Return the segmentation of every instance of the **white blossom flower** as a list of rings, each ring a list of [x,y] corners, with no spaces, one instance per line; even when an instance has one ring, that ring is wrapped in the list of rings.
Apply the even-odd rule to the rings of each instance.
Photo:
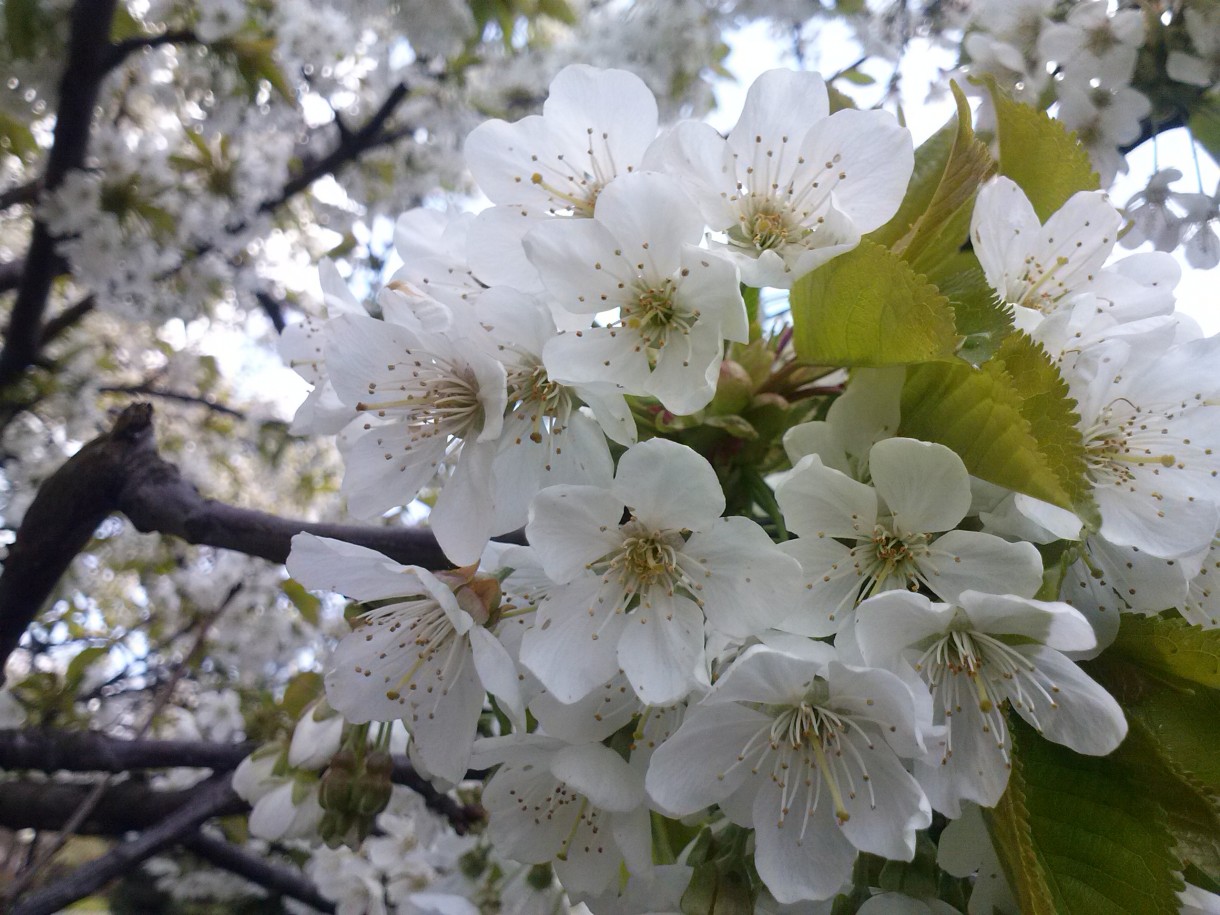
[[[465,161],[483,193],[497,205],[479,215],[470,231],[469,254],[472,269],[484,283],[508,285],[533,292],[539,280],[521,253],[520,239],[540,221],[558,216],[591,217],[602,189],[616,177],[637,170],[657,131],[657,104],[651,92],[638,76],[622,70],[602,70],[584,65],[571,65],[560,71],[551,84],[542,115],[526,117],[512,124],[499,120],[486,121],[470,132],[465,144]]]
[[[574,384],[611,384],[629,393],[654,395],[672,412],[686,415],[707,406],[715,392],[724,341],[746,342],[748,335],[746,313],[733,264],[698,247],[705,226],[695,207],[674,180],[660,174],[642,173],[618,178],[601,191],[593,220],[543,222],[525,237],[526,253],[560,306],[573,313],[590,315],[617,309],[617,317],[606,326],[562,333],[547,344],[543,354],[548,372],[559,382]]]
[[[445,333],[431,333],[355,315],[344,315],[326,324],[326,362],[335,391],[342,402],[359,415],[342,442],[346,465],[343,492],[354,515],[369,517],[410,501],[443,468],[452,472],[430,517],[440,545],[454,562],[475,562],[491,534],[492,514],[485,509],[492,501],[492,465],[503,426],[507,397],[506,368],[488,351],[492,344],[481,328],[464,326]]]
[[[428,774],[454,783],[464,778],[478,721],[488,691],[500,696],[510,708],[519,707],[516,670],[511,658],[487,627],[494,625],[497,593],[494,579],[475,579],[472,569],[435,573],[413,566],[402,566],[374,551],[339,541],[302,534],[295,536],[287,565],[294,578],[308,588],[339,592],[358,600],[379,602],[362,616],[360,625],[340,642],[328,664],[326,687],[329,704],[354,723],[403,720],[413,737],[409,750],[412,760]]]
[[[481,800],[490,813],[490,836],[496,847],[517,860],[530,863],[552,862],[564,887],[575,893],[601,894],[617,879],[624,864],[631,874],[647,874],[651,868],[650,828],[642,775],[614,751],[597,743],[570,745],[542,735],[514,735],[508,738],[481,739],[476,747],[478,765],[501,764],[484,788]]]
[[[931,824],[931,812],[926,799],[899,759],[921,754],[923,745],[914,723],[920,718],[908,688],[889,671],[849,668],[835,660],[833,649],[823,645],[822,660],[799,658],[757,645],[745,651],[653,756],[645,782],[650,797],[668,815],[685,816],[717,803],[732,821],[755,829],[755,864],[764,883],[780,903],[827,898],[836,893],[849,875],[858,850],[907,861],[914,853],[915,831]]]
[[[1183,10],[1187,33],[1191,40],[1195,54],[1179,50],[1170,50],[1166,62],[1166,72],[1171,80],[1201,87],[1211,87],[1220,73],[1220,12],[1213,8],[1202,8],[1191,6]]]
[[[1185,226],[1183,244],[1187,261],[1195,269],[1211,269],[1220,264],[1220,185],[1211,197],[1203,193],[1193,194],[1180,194],[1176,198],[1185,211],[1182,221]]]
[[[1182,232],[1181,218],[1168,204],[1177,196],[1169,186],[1183,176],[1175,167],[1158,170],[1149,178],[1145,189],[1132,196],[1125,207],[1128,218],[1132,221],[1131,228],[1119,242],[1125,247],[1133,248],[1149,240],[1158,251],[1172,251],[1178,245]]]
[[[659,438],[635,445],[623,455],[611,490],[580,486],[551,487],[539,494],[532,507],[526,534],[548,574],[558,584],[539,605],[534,627],[523,636],[521,660],[560,702],[576,702],[623,670],[639,698],[650,705],[670,705],[688,693],[705,667],[705,638],[712,629],[742,640],[765,629],[789,612],[799,586],[799,565],[781,553],[758,524],[741,517],[719,518],[726,503],[714,470],[703,458],[687,447]]]
[[[1005,703],[1045,737],[1086,755],[1105,755],[1114,750],[1126,734],[1126,719],[1115,700],[1062,653],[1093,648],[1096,640],[1092,627],[1080,613],[1065,603],[1036,601],[1024,596],[962,592],[953,603],[934,603],[921,594],[892,590],[870,598],[858,607],[853,635],[867,664],[902,672],[909,679],[915,672],[933,696],[934,725],[943,726],[943,735],[933,743],[925,760],[916,762],[915,773],[934,807],[952,818],[960,815],[960,801],[966,799],[994,807],[1008,782],[1010,746],[1004,710]]]
[[[1122,218],[1101,192],[1077,192],[1043,226],[1021,188],[1009,178],[995,177],[980,189],[972,218],[971,236],[978,259],[990,284],[1002,302],[1028,308],[1047,316],[1069,296],[1085,291],[1114,248]]]
[[[727,239],[716,246],[736,262],[746,285],[788,287],[801,276],[858,244],[861,235],[882,225],[894,215],[905,194],[913,167],[913,148],[909,132],[883,111],[842,110],[831,115],[824,81],[815,73],[772,70],[760,75],[750,87],[739,121],[725,139],[707,124],[683,122],[667,133],[650,154],[649,165],[685,179],[712,230],[726,232]]]
[[[1041,581],[1042,563],[1036,549],[1030,543],[1009,543],[994,535],[955,529],[970,509],[971,493],[968,473],[959,456],[942,445],[893,437],[873,444],[868,456],[871,487],[823,464],[817,456],[805,457],[775,490],[788,529],[800,535],[781,547],[800,562],[806,577],[808,594],[800,610],[785,619],[779,627],[808,635],[826,635],[849,626],[855,604],[872,594],[892,588],[928,588],[945,600],[954,600],[963,590],[984,588],[1001,592],[1035,590]]]
[[[1037,48],[1046,59],[1057,62],[1068,71],[1077,71],[1110,84],[1129,83],[1133,74],[1139,50],[1144,40],[1143,12],[1136,9],[1122,9],[1112,12],[1106,0],[1089,0],[1071,7],[1064,22],[1050,24],[1042,31]]]

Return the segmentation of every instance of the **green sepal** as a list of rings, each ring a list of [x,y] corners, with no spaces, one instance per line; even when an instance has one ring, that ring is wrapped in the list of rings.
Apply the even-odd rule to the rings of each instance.
[[[953,358],[957,342],[953,311],[945,297],[892,251],[874,242],[864,241],[854,249],[831,260],[797,281],[791,290],[790,303],[796,352],[803,361],[821,365],[872,367],[909,364]]]

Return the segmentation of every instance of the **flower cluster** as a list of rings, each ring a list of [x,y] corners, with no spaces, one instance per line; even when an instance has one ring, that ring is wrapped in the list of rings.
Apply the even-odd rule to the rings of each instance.
[[[348,465],[343,488],[354,511],[374,517],[439,487],[431,518],[438,541],[460,569],[431,573],[356,546],[299,535],[288,568],[304,586],[344,593],[368,605],[330,660],[327,699],[351,722],[402,720],[411,734],[411,760],[442,785],[460,783],[469,768],[497,767],[482,793],[495,847],[526,864],[552,864],[567,893],[598,911],[630,911],[643,886],[680,896],[690,870],[659,871],[649,824],[701,816],[724,843],[740,834],[767,892],[780,904],[831,898],[848,883],[859,851],[909,861],[934,810],[950,818],[999,801],[1011,772],[1011,714],[1051,741],[1092,756],[1113,752],[1128,730],[1120,705],[1075,663],[1112,640],[1120,612],[1178,608],[1205,626],[1220,616],[1203,578],[1220,518],[1217,345],[1173,311],[1177,267],[1162,254],[1135,255],[1107,266],[1122,219],[1101,192],[1078,193],[1043,224],[1017,184],[1001,177],[981,186],[970,234],[990,294],[1054,364],[1076,402],[1088,497],[1100,520],[974,479],[950,447],[900,435],[902,371],[855,369],[823,420],[789,408],[779,429],[790,470],[775,478],[771,519],[726,509],[725,467],[675,439],[686,428],[713,428],[750,384],[756,401],[780,409],[744,367],[762,351],[750,287],[783,286],[850,250],[897,211],[913,168],[907,133],[878,112],[831,111],[818,76],[774,71],[759,77],[728,137],[687,121],[658,134],[651,94],[629,73],[578,66],[561,72],[541,116],[482,125],[467,140],[468,163],[494,206],[471,218],[415,211],[400,219],[396,240],[405,265],[376,298],[381,317],[368,316],[327,266],[329,317],[292,331],[284,345],[316,388],[296,419],[300,427],[336,431]],[[1056,542],[1071,556],[1058,593],[1047,593],[1041,544]],[[780,336],[761,373],[775,384],[798,371]],[[524,526],[529,546],[501,547],[488,539]],[[487,736],[488,694],[499,722]]]

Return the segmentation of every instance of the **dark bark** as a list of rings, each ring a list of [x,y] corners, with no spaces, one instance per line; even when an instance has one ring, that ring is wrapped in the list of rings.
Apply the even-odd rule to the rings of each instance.
[[[157,453],[153,429],[151,404],[135,403],[123,411],[112,429],[87,444],[43,484],[22,521],[0,578],[0,669],[76,554],[87,544],[97,526],[112,512],[123,512],[140,532],[168,534],[194,544],[233,550],[281,564],[287,559],[293,537],[303,531],[372,548],[397,561],[432,568],[451,568],[431,531],[419,528],[347,525],[291,519],[206,499],[173,465]],[[501,539],[522,542],[519,533]]]
[[[11,915],[49,915],[99,890],[151,856],[182,841],[186,836],[194,834],[203,823],[212,818],[230,812],[239,799],[230,786],[228,775],[211,778],[192,791],[190,798],[162,820],[133,839],[121,842],[106,854],[77,868],[48,885],[24,895],[11,909]]]
[[[106,59],[112,48],[108,38],[117,0],[77,0],[72,9],[66,62],[62,76],[54,137],[42,185],[48,193],[59,187],[67,173],[83,164],[100,86],[106,72]],[[43,221],[36,220],[0,356],[0,388],[12,382],[37,360],[43,328],[43,320],[58,262],[54,240]]]
[[[156,791],[141,781],[126,781],[108,787],[90,813],[85,817],[75,832],[81,835],[121,836],[129,832],[148,829],[175,814],[199,793],[199,786],[178,790]],[[13,830],[31,828],[42,831],[59,831],[66,825],[93,790],[93,785],[8,780],[0,784],[0,826]],[[233,793],[215,815],[239,814],[248,811],[249,806]]]
[[[160,768],[195,767],[224,771],[235,769],[240,762],[259,746],[253,742],[226,744],[203,741],[177,740],[124,740],[92,732],[75,732],[58,730],[29,729],[25,730],[0,730],[0,770],[20,770],[124,773],[129,771]]]
[[[334,903],[322,896],[312,882],[299,871],[261,859],[224,840],[201,833],[183,842],[184,847],[203,860],[217,867],[243,877],[278,895],[287,896],[305,903],[322,912],[335,912]]]

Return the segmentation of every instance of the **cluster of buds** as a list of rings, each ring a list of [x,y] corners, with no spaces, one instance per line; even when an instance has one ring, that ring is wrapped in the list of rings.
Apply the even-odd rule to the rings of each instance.
[[[371,832],[375,819],[388,805],[392,792],[392,758],[385,749],[368,749],[368,724],[351,728],[341,749],[334,754],[320,781],[319,802],[324,812],[320,825],[320,835],[329,847],[347,844],[357,847]]]

